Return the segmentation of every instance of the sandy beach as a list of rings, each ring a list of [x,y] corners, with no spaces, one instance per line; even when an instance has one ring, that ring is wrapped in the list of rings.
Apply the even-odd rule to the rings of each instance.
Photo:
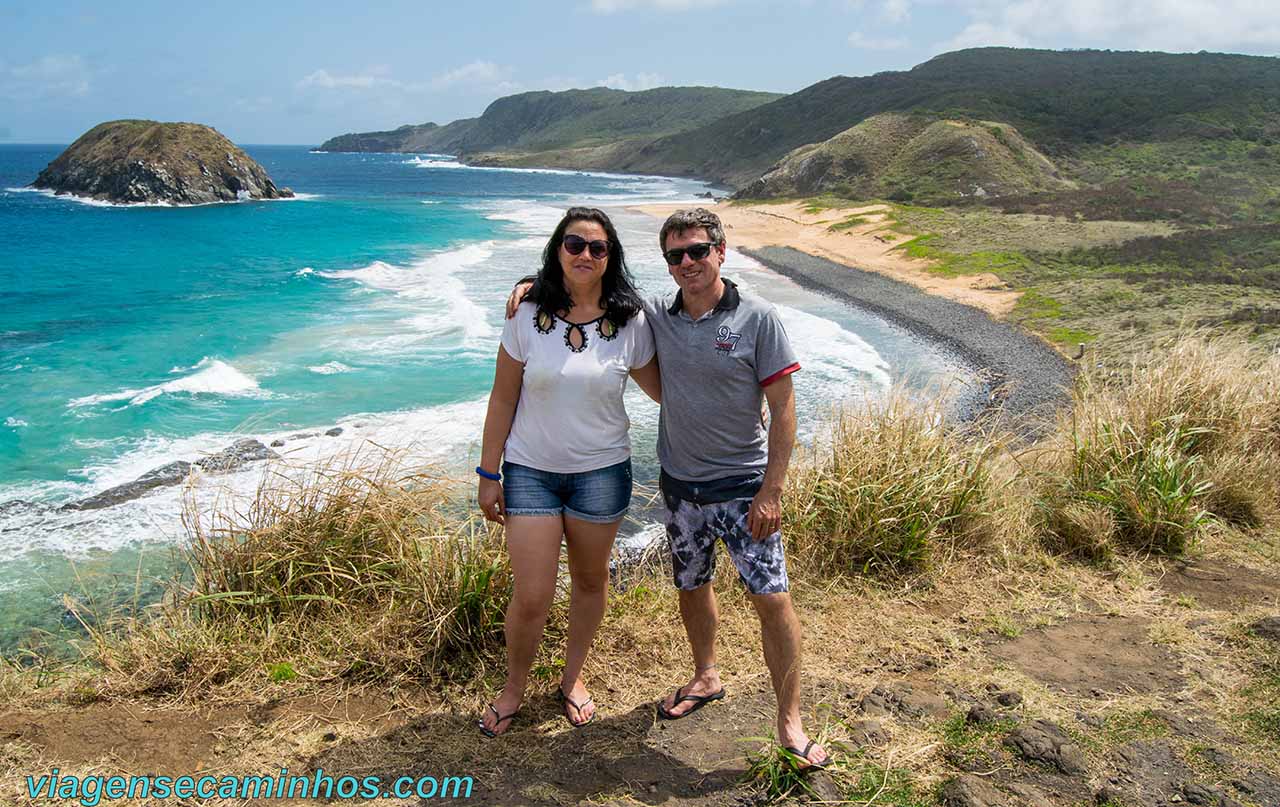
[[[848,208],[832,208],[811,214],[802,201],[777,204],[738,205],[721,202],[709,208],[719,216],[726,226],[728,243],[733,248],[787,247],[865,271],[875,272],[917,287],[931,294],[982,310],[1001,320],[1011,311],[1020,295],[993,274],[945,277],[928,272],[929,262],[908,257],[899,247],[907,238],[888,230],[887,207],[879,204]],[[654,204],[628,208],[660,218],[686,205]],[[859,216],[867,222],[844,229],[829,229],[852,216]]]
[[[895,247],[904,237],[888,230],[885,205],[830,209],[810,214],[802,202],[773,205],[735,205],[720,203],[711,208],[726,225],[728,245],[795,281],[880,316],[923,339],[947,347],[971,368],[980,384],[975,394],[958,401],[957,419],[966,421],[998,411],[1019,432],[1032,438],[1046,430],[1055,410],[1067,402],[1075,367],[1045,341],[1004,319],[1019,297],[994,275],[948,278],[928,273],[927,262],[909,258]],[[678,205],[644,205],[629,209],[665,219]],[[835,231],[830,226],[856,215],[868,221]]]

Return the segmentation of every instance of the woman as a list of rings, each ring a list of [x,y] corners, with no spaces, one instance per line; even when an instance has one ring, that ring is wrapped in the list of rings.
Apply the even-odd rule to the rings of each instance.
[[[522,702],[528,676],[555,593],[562,535],[566,543],[571,584],[568,641],[559,693],[567,722],[576,727],[592,721],[596,709],[580,676],[584,661],[603,615],[613,541],[629,504],[632,483],[627,418],[622,401],[628,374],[656,401],[661,394],[653,338],[624,260],[623,250],[610,219],[599,209],[575,207],[568,210],[546,245],[538,281],[513,318],[506,320],[483,433],[478,500],[485,518],[504,524],[514,583],[513,596],[505,615],[508,673],[504,690],[480,717],[480,731],[491,737],[507,731]]]

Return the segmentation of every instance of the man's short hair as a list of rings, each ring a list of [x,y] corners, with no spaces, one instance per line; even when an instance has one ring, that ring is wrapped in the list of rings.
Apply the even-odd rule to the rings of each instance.
[[[700,207],[698,208],[677,210],[668,217],[661,229],[659,237],[660,249],[665,250],[667,237],[672,233],[678,233],[701,228],[706,230],[709,239],[716,245],[723,245],[725,241],[725,235],[720,218],[711,211]]]

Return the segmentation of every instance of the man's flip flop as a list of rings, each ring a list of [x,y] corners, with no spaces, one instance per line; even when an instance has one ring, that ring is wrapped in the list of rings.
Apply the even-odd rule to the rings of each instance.
[[[793,746],[783,746],[783,750],[806,762],[808,764],[798,768],[802,771],[819,770],[825,770],[831,761],[830,754],[820,762],[815,762],[808,759],[808,754],[817,742],[811,738],[803,750],[804,751]]]
[[[725,698],[725,691],[723,687],[717,692],[702,696],[682,694],[683,686],[675,691],[676,699],[672,705],[673,710],[681,702],[694,702],[693,706],[686,711],[679,714],[675,714],[667,710],[661,702],[657,706],[657,713],[660,718],[666,720],[677,720],[692,714],[697,711],[708,703]]]
[[[575,722],[569,715],[568,707],[572,706],[577,712],[580,717],[586,705],[593,703],[593,699],[589,697],[588,699],[580,704],[574,701],[559,688],[557,688],[559,699],[562,705],[562,710],[566,720],[573,728],[580,728],[594,721],[595,713],[585,720],[581,722]]]
[[[487,708],[496,716],[496,720],[493,728],[497,728],[504,722],[512,719],[519,714],[519,710],[504,716],[499,713],[494,705],[490,703]],[[478,727],[481,733],[487,737],[492,738],[499,736],[499,733],[487,728],[482,721],[478,721]]]

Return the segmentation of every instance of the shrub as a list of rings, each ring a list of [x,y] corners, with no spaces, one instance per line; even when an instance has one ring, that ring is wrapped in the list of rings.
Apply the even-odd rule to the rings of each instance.
[[[1077,387],[1073,409],[1060,428],[1036,498],[1044,540],[1054,550],[1098,559],[1123,548],[1180,555],[1211,519],[1235,526],[1253,526],[1273,517],[1277,502],[1280,405],[1276,403],[1275,360],[1240,342],[1193,335],[1181,337],[1146,364],[1132,366],[1115,379],[1085,374]]]
[[[447,510],[448,494],[444,482],[421,474],[400,474],[389,463],[369,472],[326,467],[295,483],[278,476],[274,485],[261,487],[247,515],[220,513],[204,518],[191,507],[184,520],[191,535],[189,556],[195,582],[178,590],[152,616],[94,628],[91,658],[111,673],[107,688],[125,692],[181,692],[229,683],[282,678],[277,672],[287,666],[293,678],[341,677],[388,682],[407,677],[430,681],[465,676],[495,657],[502,645],[502,621],[512,584],[499,538],[473,519]]]
[[[937,552],[974,539],[990,515],[988,460],[995,447],[986,440],[968,442],[944,427],[938,407],[920,406],[897,394],[886,405],[865,404],[861,409],[840,411],[832,421],[830,442],[797,462],[784,498],[784,523],[787,527],[789,557],[816,570],[837,573],[865,572],[901,573],[920,569]]]

